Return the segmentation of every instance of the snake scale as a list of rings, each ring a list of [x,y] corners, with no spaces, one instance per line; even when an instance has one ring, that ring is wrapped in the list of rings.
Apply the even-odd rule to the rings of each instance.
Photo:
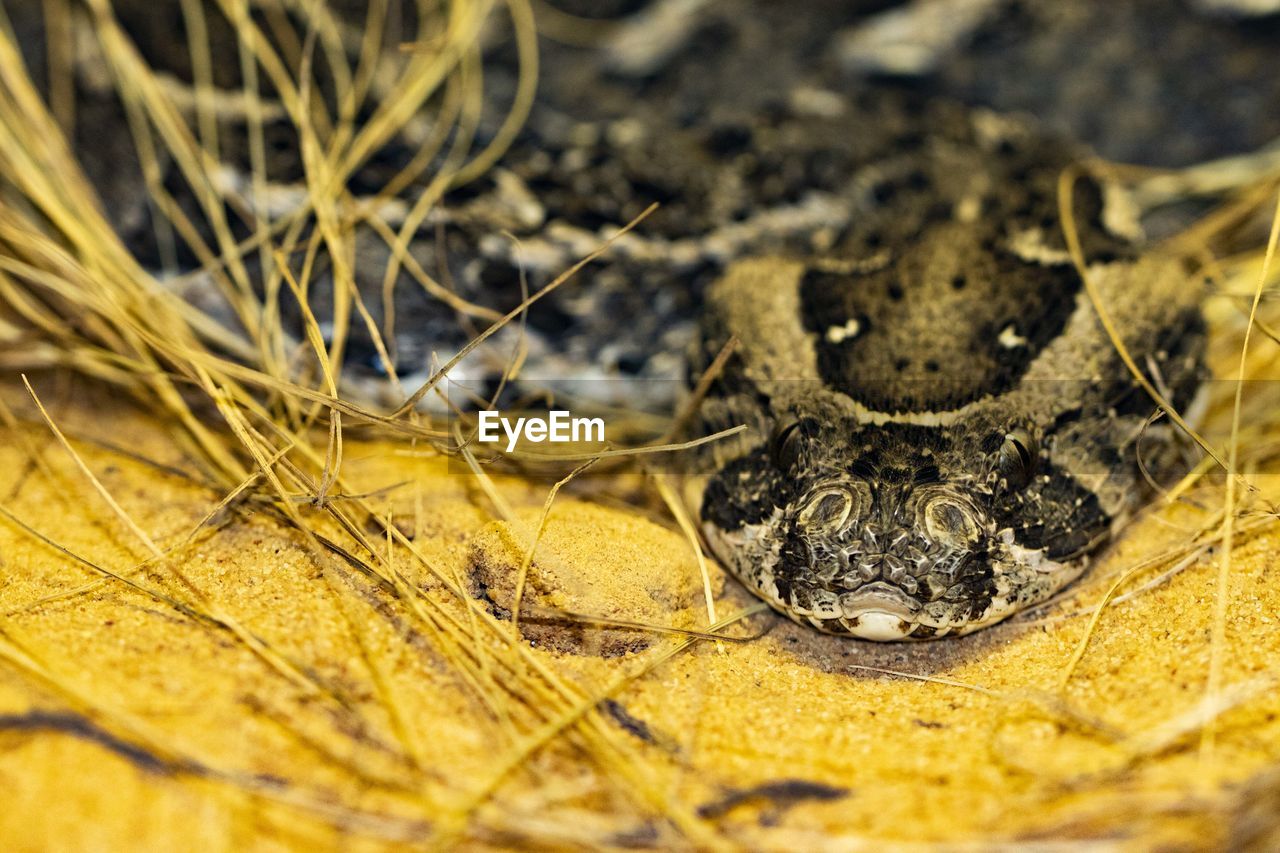
[[[878,641],[966,634],[1044,600],[1084,571],[1090,554],[1146,499],[1147,476],[1178,470],[1176,438],[1116,352],[1063,241],[1058,178],[1093,147],[1112,155],[1172,166],[1255,147],[1278,132],[1269,110],[1248,111],[1277,93],[1265,60],[1276,40],[1274,19],[1159,2],[839,2],[568,1],[535,10],[560,27],[575,14],[590,45],[544,40],[540,95],[523,131],[492,172],[450,194],[409,245],[409,256],[469,302],[503,312],[519,301],[521,274],[536,290],[654,202],[658,211],[528,315],[529,375],[594,380],[616,398],[663,406],[727,351],[696,418],[698,433],[746,423],[747,430],[699,455],[685,491],[714,555],[750,589],[786,616],[824,631]],[[1100,177],[1075,182],[1073,211],[1090,277],[1128,352],[1179,410],[1190,406],[1205,377],[1201,279],[1185,262],[1151,251],[1132,198]],[[194,269],[197,259],[162,251],[123,109],[89,37],[77,40],[77,152],[123,239],[145,265],[169,275]],[[395,290],[395,368],[406,386],[430,373],[431,353],[456,351],[476,329],[449,307],[407,282]],[[193,80],[181,3],[115,3],[112,13],[144,58],[179,89]],[[285,206],[304,169],[295,129],[279,114],[266,116],[267,178]],[[389,251],[368,229],[355,232],[354,275],[379,323],[389,316],[377,299]],[[215,83],[232,97],[243,82],[232,29],[213,2],[206,5]],[[347,184],[352,195],[375,192],[414,155],[414,139],[395,139],[370,156]],[[486,35],[489,82],[499,103],[516,91],[517,50],[500,26]],[[346,372],[367,394],[388,394],[383,357],[355,328]],[[248,169],[246,117],[229,107],[217,117],[230,184]],[[34,68],[45,64],[39,3],[4,3]],[[302,26],[304,4],[259,2],[247,14]],[[310,293],[317,317],[334,309],[323,256]],[[495,367],[478,352],[452,378],[492,382]],[[1138,61],[1156,42],[1167,56],[1155,70]],[[478,137],[497,134],[499,117],[483,114]],[[330,4],[358,23],[363,3]],[[412,21],[413,4],[389,3],[399,21]],[[1218,51],[1238,61],[1202,71]],[[176,169],[165,184],[182,199]],[[301,322],[284,300],[285,322]]]

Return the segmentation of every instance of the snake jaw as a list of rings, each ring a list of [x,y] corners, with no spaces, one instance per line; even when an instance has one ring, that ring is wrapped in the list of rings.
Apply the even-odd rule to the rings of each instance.
[[[854,592],[846,593],[840,597],[843,613],[841,621],[847,626],[850,635],[869,640],[886,641],[908,638],[923,604],[899,587],[882,581],[871,583]]]
[[[884,642],[909,639],[914,628],[911,622],[892,613],[884,611],[873,610],[844,620],[849,627],[848,635],[861,639]]]

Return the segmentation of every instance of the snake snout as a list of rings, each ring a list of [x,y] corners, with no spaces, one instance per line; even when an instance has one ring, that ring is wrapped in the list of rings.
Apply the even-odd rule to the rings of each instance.
[[[985,537],[989,525],[980,504],[961,489],[949,484],[929,484],[922,488],[905,488],[889,494],[876,492],[859,480],[829,479],[808,488],[783,519],[786,532],[775,569],[765,577],[764,591],[793,617],[827,630],[875,641],[927,637],[961,630],[986,608],[991,574]]]

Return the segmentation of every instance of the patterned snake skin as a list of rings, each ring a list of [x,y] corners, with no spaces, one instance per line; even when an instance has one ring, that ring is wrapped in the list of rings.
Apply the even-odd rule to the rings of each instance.
[[[535,291],[655,201],[658,212],[529,314],[527,376],[597,380],[613,400],[666,408],[732,339],[736,345],[697,414],[699,433],[745,423],[749,429],[697,457],[685,489],[715,556],[750,589],[790,618],[821,630],[881,641],[971,632],[1045,599],[1085,570],[1088,556],[1146,497],[1136,450],[1156,475],[1178,469],[1174,430],[1149,422],[1156,405],[1133,381],[1103,329],[1064,244],[1058,212],[1058,176],[1091,151],[1151,164],[1180,165],[1257,148],[1280,133],[1274,105],[1280,78],[1267,70],[1280,29],[1273,18],[1215,15],[1173,2],[834,2],[564,1],[540,12],[561,28],[543,41],[539,97],[525,128],[492,172],[448,195],[409,243],[412,261],[468,302],[501,313],[520,301],[521,274]],[[1133,357],[1181,409],[1190,405],[1204,377],[1200,279],[1184,261],[1151,250],[1143,214],[1121,187],[1088,177],[1076,183],[1074,211],[1091,277]],[[77,151],[123,239],[146,266],[169,278],[199,266],[188,250],[165,251],[121,105],[83,13],[77,16]],[[408,388],[469,339],[477,324],[416,286],[404,272],[395,292],[395,369]],[[179,90],[193,79],[180,3],[115,2],[113,14],[143,57]],[[266,115],[267,178],[285,210],[304,173],[296,131],[279,112]],[[380,295],[390,250],[370,228],[357,228],[354,241],[354,277],[377,324],[388,320]],[[395,401],[381,356],[356,323],[345,361],[350,388]],[[396,138],[369,155],[347,184],[354,198],[376,192],[415,154],[415,140]],[[216,82],[231,102],[242,83],[233,30],[214,2],[206,5]],[[517,52],[500,23],[485,35],[487,91],[501,107],[516,89]],[[227,184],[249,181],[246,116],[229,108],[218,116]],[[3,3],[34,69],[46,63],[39,1]],[[462,364],[452,378],[492,384],[514,329]],[[333,312],[329,264],[322,251],[311,287],[312,309],[323,319]],[[305,29],[299,4],[259,2],[249,9],[258,18]],[[174,169],[161,178],[180,203],[194,195]],[[499,131],[500,108],[479,118],[481,141]],[[570,15],[589,15],[576,42],[562,33]],[[363,3],[331,4],[351,23],[363,20]],[[409,33],[413,6],[388,4]],[[285,323],[299,328],[299,312],[283,299]],[[262,277],[252,252],[243,259],[254,282]],[[189,298],[209,305],[197,282]]]

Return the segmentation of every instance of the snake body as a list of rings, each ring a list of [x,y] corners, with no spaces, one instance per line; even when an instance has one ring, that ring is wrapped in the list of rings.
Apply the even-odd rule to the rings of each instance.
[[[499,315],[519,299],[522,275],[536,290],[654,202],[659,210],[528,315],[528,376],[594,379],[615,398],[664,406],[728,352],[698,411],[695,434],[745,423],[748,429],[698,455],[685,492],[714,555],[755,594],[802,625],[872,640],[921,639],[971,632],[1046,599],[1085,570],[1090,554],[1147,498],[1147,478],[1178,469],[1175,436],[1119,354],[1118,344],[1177,409],[1189,407],[1205,376],[1201,284],[1182,261],[1149,250],[1133,202],[1120,187],[1087,175],[1076,181],[1070,219],[1078,231],[1092,297],[1062,235],[1058,179],[1089,150],[1045,127],[1079,115],[1080,98],[1062,96],[1060,114],[1039,122],[940,97],[922,87],[849,80],[846,67],[904,54],[863,49],[883,21],[880,5],[815,1],[806,16],[752,0],[711,3],[616,3],[623,26],[600,52],[549,45],[542,93],[525,129],[494,171],[447,198],[406,247],[410,260],[452,286],[459,299]],[[78,152],[126,242],[145,264],[162,264],[144,183],[126,140],[127,117],[91,50],[80,60],[77,96],[95,130],[79,140]],[[395,320],[394,365],[406,387],[432,372],[431,354],[461,347],[475,323],[405,280],[381,303],[389,249],[369,229],[356,229],[352,267],[374,324]],[[182,84],[191,82],[179,8],[120,2],[115,13],[149,59]],[[1111,4],[1025,4],[1019,14],[1047,21],[1080,44],[1114,43]],[[948,66],[914,62],[961,97],[993,89],[974,69],[992,61],[992,36],[969,36],[973,49]],[[261,114],[273,153],[266,176],[287,198],[303,167],[286,115]],[[354,326],[346,365],[365,390],[390,396],[383,353]],[[375,191],[413,155],[413,140],[392,140],[349,181],[351,192]],[[228,107],[218,118],[230,174],[246,176],[247,117]],[[1025,64],[1071,81],[1086,72],[1051,59],[1033,27],[1018,46]],[[322,257],[309,295],[317,317],[334,311]],[[209,35],[216,56],[234,56],[234,35],[210,8]],[[1122,102],[1111,114],[1125,153],[1138,144]],[[514,87],[510,51],[498,49],[496,79]],[[458,369],[483,382],[495,372],[478,357]],[[221,65],[230,95],[242,81],[229,60]],[[1164,38],[1169,45],[1205,43],[1202,34]],[[833,30],[841,69],[828,67]],[[1099,318],[1100,305],[1118,333],[1114,341]],[[495,133],[497,122],[481,117],[478,134]]]

